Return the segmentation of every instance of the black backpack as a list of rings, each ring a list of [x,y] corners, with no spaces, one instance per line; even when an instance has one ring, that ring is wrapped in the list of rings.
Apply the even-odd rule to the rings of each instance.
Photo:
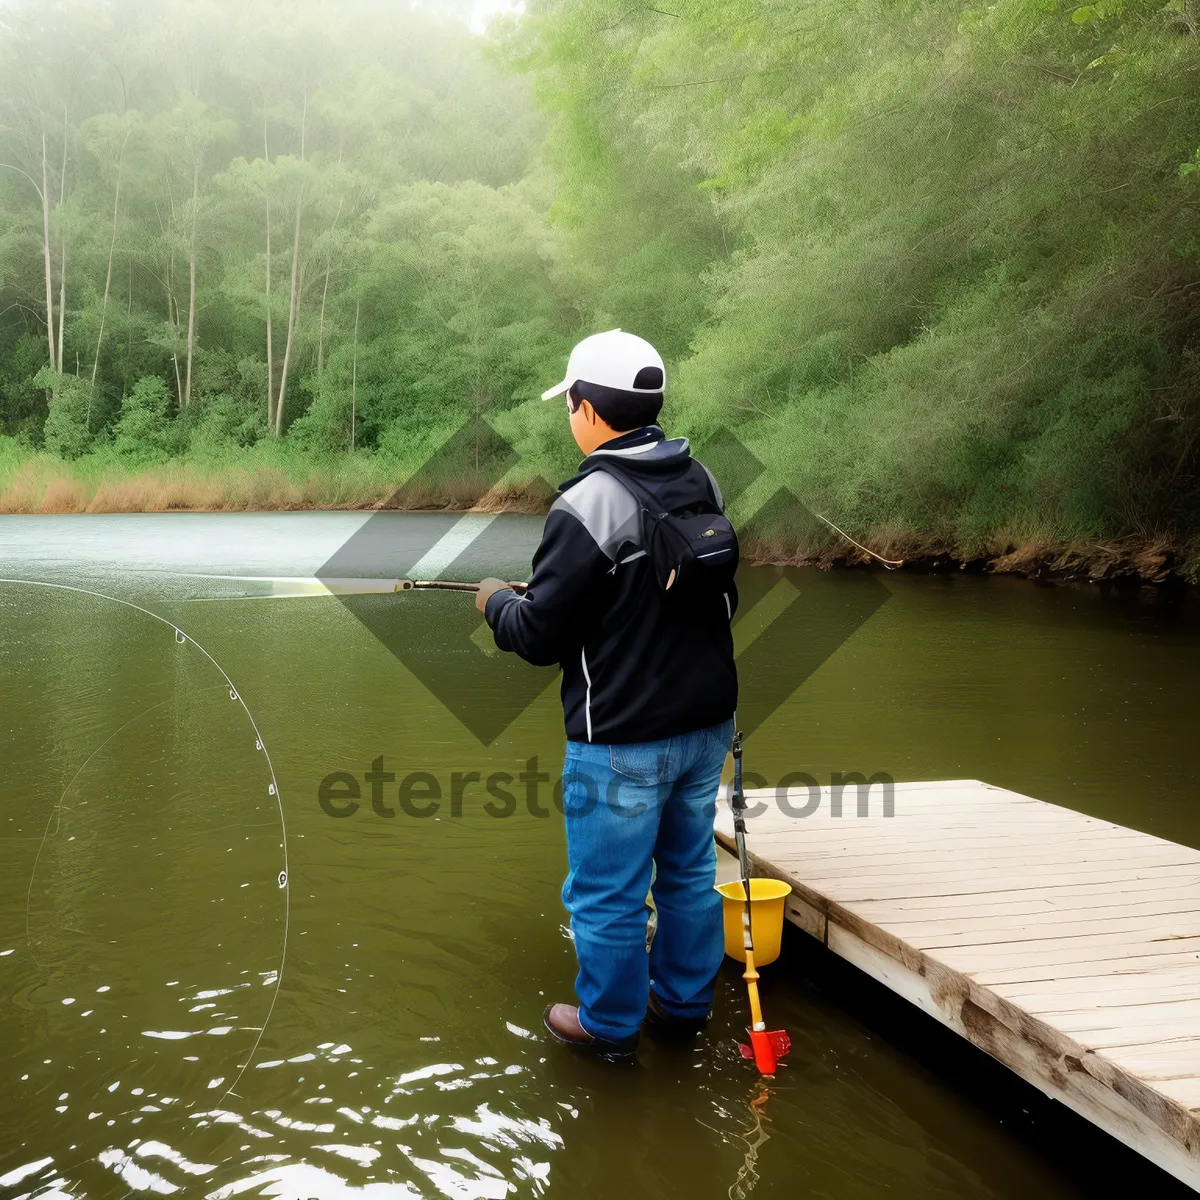
[[[694,501],[663,512],[663,504],[637,476],[609,458],[596,462],[595,466],[619,480],[639,503],[642,543],[659,586],[675,599],[690,599],[707,594],[713,595],[729,589],[739,561],[739,547],[736,533],[721,509],[706,473]]]

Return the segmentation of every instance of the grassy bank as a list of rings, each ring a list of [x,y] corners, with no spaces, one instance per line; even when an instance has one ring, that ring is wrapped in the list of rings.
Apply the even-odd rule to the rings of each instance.
[[[429,471],[429,444],[413,441],[404,456],[348,453],[314,456],[298,452],[292,445],[267,441],[209,456],[190,455],[187,459],[130,460],[105,450],[68,461],[0,436],[0,514],[43,513],[50,514],[191,511],[268,511],[394,508],[413,509],[486,509],[490,511],[542,511],[548,503],[550,487],[531,475],[528,481],[491,483],[484,463],[475,471],[470,462],[457,461]]]
[[[510,471],[498,485],[462,467],[443,478],[431,478],[419,452],[400,458],[368,454],[329,456],[315,462],[282,444],[264,443],[208,459],[133,464],[110,454],[96,454],[68,462],[0,437],[0,514],[58,514],[192,511],[225,512],[361,509],[442,510],[544,513],[554,494],[545,479],[570,473],[547,464],[545,471]],[[1124,577],[1159,583],[1173,579],[1200,583],[1200,543],[1150,533],[1116,539],[1057,535],[1054,530],[1001,532],[968,540],[890,525],[847,530],[852,540],[812,524],[771,525],[749,511],[740,514],[744,555],[749,562],[831,569],[836,566],[878,566],[877,555],[916,570],[971,569],[1057,580],[1104,580]]]
[[[984,573],[1016,575],[1044,582],[1102,582],[1118,580],[1140,581],[1147,584],[1200,584],[1200,546],[1160,537],[1133,537],[1116,540],[1088,539],[1017,539],[1001,536],[969,547],[916,534],[897,534],[893,531],[869,531],[859,540],[872,554],[840,540],[809,552],[785,552],[768,542],[760,543],[748,558],[754,562],[830,569],[841,566],[881,568],[874,554],[901,564],[900,569],[929,572],[971,570]]]
[[[373,508],[397,486],[384,465],[365,458],[343,462],[306,463],[294,456],[272,452],[269,446],[259,452],[206,461],[129,464],[101,455],[67,463],[47,453],[10,454],[0,459],[0,513],[93,513],[191,511],[249,511],[321,508]]]

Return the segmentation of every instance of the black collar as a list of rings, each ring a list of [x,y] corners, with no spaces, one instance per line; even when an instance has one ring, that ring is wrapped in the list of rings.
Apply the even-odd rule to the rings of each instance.
[[[623,433],[603,444],[596,450],[611,451],[626,449],[651,442],[660,442],[666,439],[662,429],[656,425],[650,425],[641,428]],[[581,463],[581,469],[587,460]]]

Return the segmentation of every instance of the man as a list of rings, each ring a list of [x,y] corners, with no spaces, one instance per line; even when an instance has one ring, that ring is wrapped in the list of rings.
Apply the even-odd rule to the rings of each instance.
[[[649,342],[614,329],[588,338],[573,348],[564,381],[542,394],[546,400],[565,393],[572,432],[585,457],[577,474],[562,485],[548,516],[526,594],[519,596],[500,579],[483,580],[477,600],[500,648],[537,665],[560,664],[567,745],[563,780],[569,871],[563,890],[579,964],[576,1006],[560,1003],[546,1009],[545,1024],[555,1039],[615,1061],[632,1057],[642,1025],[665,1036],[691,1036],[706,1024],[723,949],[712,824],[720,773],[730,745],[737,689],[730,624],[738,600],[732,582],[684,599],[666,590],[643,543],[643,504],[619,477],[625,475],[663,511],[723,511],[719,488],[682,438],[668,440],[657,424],[665,383],[663,362]],[[658,927],[650,952],[646,951],[647,897],[652,879]]]

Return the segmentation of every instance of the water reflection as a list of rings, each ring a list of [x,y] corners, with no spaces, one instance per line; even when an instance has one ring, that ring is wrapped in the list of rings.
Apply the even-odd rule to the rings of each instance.
[[[0,569],[80,582],[160,610],[228,666],[277,766],[292,859],[284,893],[280,818],[257,740],[220,678],[195,647],[99,601],[0,585],[0,754],[6,787],[0,819],[0,996],[5,1054],[0,1062],[0,1190],[29,1198],[147,1195],[321,1197],[616,1195],[751,1196],[777,1191],[848,1200],[891,1194],[928,1200],[1087,1196],[1131,1168],[1107,1142],[1077,1156],[1010,1129],[1022,1107],[997,1110],[920,1057],[926,1036],[900,1046],[782,964],[764,973],[764,1001],[796,1045],[765,1104],[736,1051],[744,996],[735,971],[721,980],[713,1029],[695,1048],[646,1045],[630,1073],[578,1060],[543,1042],[537,1020],[546,1002],[568,997],[575,963],[561,931],[562,822],[523,811],[496,821],[469,804],[460,819],[329,818],[316,802],[320,781],[333,770],[361,773],[381,754],[395,772],[520,771],[534,754],[549,772],[561,761],[561,723],[552,687],[486,749],[334,600],[191,603],[208,583],[169,574],[174,569],[296,574],[319,565],[362,516],[313,517],[106,519],[3,525],[11,559]],[[894,598],[755,735],[755,768],[771,778],[793,769],[886,769],[899,779],[974,776],[1199,841],[1184,764],[1187,664],[1200,660],[1194,634],[1130,625],[1077,597],[988,581],[887,580]],[[396,613],[397,635],[418,640],[421,654],[462,670],[461,634],[478,615],[428,598]],[[489,526],[488,569],[513,578],[525,570],[539,522],[503,518]],[[1136,807],[1141,761],[1179,765]],[[837,577],[818,577],[811,603],[840,604]]]

